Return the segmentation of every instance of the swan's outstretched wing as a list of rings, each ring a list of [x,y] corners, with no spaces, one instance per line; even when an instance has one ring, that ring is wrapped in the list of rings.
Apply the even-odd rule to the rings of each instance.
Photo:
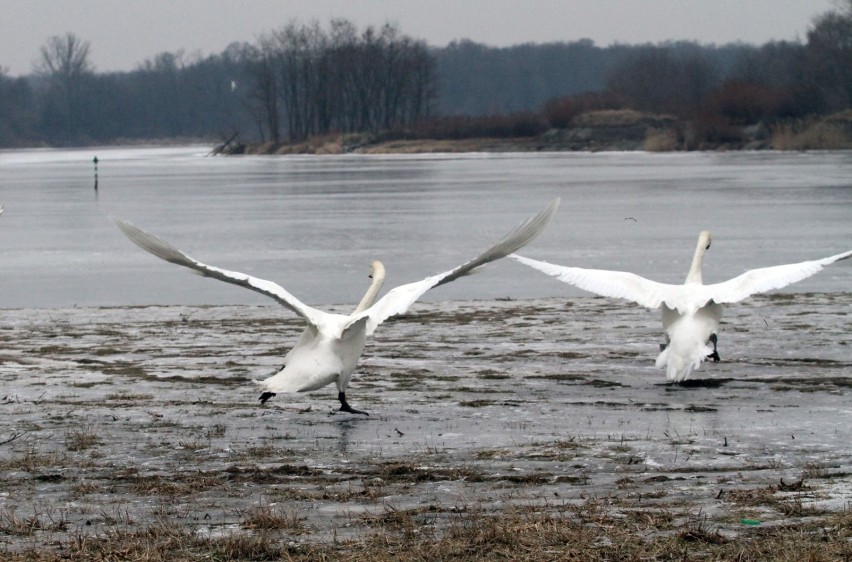
[[[708,297],[718,303],[732,303],[741,301],[751,295],[779,289],[802,280],[815,274],[829,264],[852,257],[852,250],[822,259],[750,270],[736,277],[724,282],[705,286]]]
[[[204,264],[192,258],[166,242],[126,221],[113,217],[113,221],[131,241],[150,253],[166,261],[189,268],[205,276],[213,278],[250,289],[270,297],[297,314],[314,326],[319,326],[326,313],[305,304],[292,295],[276,283],[247,275],[239,272],[235,272]]]
[[[557,210],[560,201],[557,197],[539,214],[524,221],[499,241],[471,260],[453,269],[424,279],[420,281],[399,286],[393,289],[372,306],[362,313],[368,315],[367,334],[372,334],[378,325],[392,316],[404,313],[416,300],[429,290],[469,274],[479,267],[508,255],[530,242],[541,233]]]
[[[665,302],[671,308],[681,308],[675,303],[679,286],[659,283],[628,272],[588,269],[556,265],[546,262],[532,259],[513,254],[508,257],[526,265],[576,287],[602,296],[626,299],[645,307],[655,309]]]

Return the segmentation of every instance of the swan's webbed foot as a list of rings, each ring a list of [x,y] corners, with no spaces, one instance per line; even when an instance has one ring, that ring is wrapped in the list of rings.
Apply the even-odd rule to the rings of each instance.
[[[367,412],[355,409],[350,406],[347,401],[344,392],[339,392],[338,397],[341,404],[339,411],[344,412],[355,414],[362,414],[366,416],[370,416]]]
[[[269,392],[264,392],[260,395],[259,399],[261,404],[263,404],[271,398],[277,395],[275,394],[277,393]]]
[[[713,359],[714,362],[720,362],[720,357],[717,351],[717,334],[711,334],[709,340],[713,345],[713,352],[706,357],[709,359]]]

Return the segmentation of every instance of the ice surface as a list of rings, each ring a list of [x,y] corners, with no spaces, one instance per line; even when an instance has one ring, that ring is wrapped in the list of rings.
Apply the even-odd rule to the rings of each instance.
[[[705,281],[721,281],[751,268],[821,258],[852,248],[852,153],[730,153],[648,154],[640,153],[278,157],[205,157],[203,147],[0,152],[0,199],[7,207],[0,223],[1,307],[54,307],[153,304],[263,304],[262,296],[193,275],[144,253],[124,238],[107,216],[117,215],[159,235],[201,261],[275,281],[308,304],[357,303],[367,286],[370,261],[379,259],[386,263],[389,287],[418,280],[464,262],[559,195],[563,203],[547,231],[522,252],[530,257],[581,267],[628,270],[664,282],[681,282],[686,274],[699,230],[712,230],[715,239],[705,264]],[[583,293],[512,262],[502,261],[473,278],[464,279],[426,294],[427,301],[578,296]],[[790,289],[796,292],[850,290],[852,262],[840,263]],[[93,155],[99,157],[99,189],[93,190]]]
[[[241,514],[258,505],[283,505],[302,518],[310,540],[329,540],[365,531],[364,517],[390,510],[425,509],[440,514],[474,507],[498,514],[516,505],[554,509],[595,498],[607,501],[611,513],[663,509],[679,517],[705,516],[730,535],[740,532],[736,521],[745,514],[767,523],[788,521],[783,505],[822,512],[849,509],[852,456],[849,347],[852,343],[852,295],[835,293],[763,296],[726,309],[719,341],[722,362],[702,365],[692,386],[669,385],[653,365],[661,335],[656,314],[608,299],[583,298],[421,303],[410,314],[379,327],[347,392],[351,405],[370,411],[370,418],[338,413],[334,386],[305,394],[277,396],[261,407],[252,380],[274,373],[302,326],[278,306],[146,307],[5,310],[0,346],[0,441],[16,438],[0,448],[0,509],[19,517],[64,518],[67,530],[28,537],[0,536],[0,544],[62,539],[66,533],[94,533],[153,525],[166,511],[171,521],[215,536],[239,525]],[[750,490],[766,491],[774,503],[743,507],[735,498]],[[794,493],[780,487],[803,480]]]

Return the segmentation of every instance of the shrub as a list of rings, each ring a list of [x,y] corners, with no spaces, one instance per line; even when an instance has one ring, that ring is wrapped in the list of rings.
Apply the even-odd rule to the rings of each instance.
[[[762,120],[788,116],[795,113],[795,104],[792,95],[786,90],[773,89],[759,83],[744,81],[729,81],[717,90],[709,94],[703,105],[703,113],[711,119],[722,118],[729,124],[742,125],[752,124]]]
[[[627,107],[627,101],[623,96],[610,92],[592,92],[579,95],[551,99],[545,103],[542,111],[544,119],[554,128],[567,128],[578,115],[592,111],[619,109]]]
[[[540,134],[548,129],[548,124],[539,114],[528,112],[520,112],[507,115],[494,115],[474,117],[448,117],[436,118],[421,122],[405,134],[396,138],[435,139],[460,139],[486,137],[507,138],[532,137]]]

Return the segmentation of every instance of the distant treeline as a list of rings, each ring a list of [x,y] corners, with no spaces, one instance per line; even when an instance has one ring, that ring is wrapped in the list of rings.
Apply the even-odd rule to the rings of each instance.
[[[261,36],[256,43],[233,44],[220,54],[194,59],[181,53],[160,53],[129,72],[97,73],[90,63],[89,43],[71,33],[49,39],[41,49],[40,62],[31,76],[12,78],[0,69],[0,146],[60,145],[182,139],[226,139],[237,133],[243,141],[266,142],[292,141],[330,132],[372,132],[402,130],[446,136],[534,134],[550,127],[566,127],[578,113],[595,109],[628,108],[699,121],[710,127],[825,114],[852,108],[852,0],[846,0],[839,9],[814,18],[805,42],[774,42],[759,46],[736,44],[717,46],[686,42],[598,47],[591,40],[494,48],[464,40],[437,49],[405,35],[392,25],[359,31],[347,20],[332,20],[328,25],[291,23]]]

